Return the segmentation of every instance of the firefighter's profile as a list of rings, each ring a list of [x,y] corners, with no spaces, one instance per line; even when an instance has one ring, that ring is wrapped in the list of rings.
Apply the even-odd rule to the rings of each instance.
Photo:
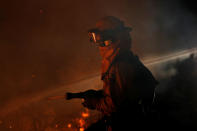
[[[130,33],[133,29],[129,27],[126,27],[123,21],[113,16],[106,16],[98,21],[95,28],[89,30],[88,33],[91,42],[97,46],[98,46],[102,60],[101,65],[101,79],[103,82],[103,86],[102,90],[92,90],[88,92],[93,95],[88,95],[85,100],[82,104],[87,108],[91,109],[95,109],[103,113],[103,119],[92,125],[85,131],[107,131],[114,131],[119,130],[126,131],[130,130],[127,128],[132,127],[131,130],[133,130],[135,126],[139,129],[143,127],[142,123],[146,123],[146,119],[145,117],[149,109],[154,97],[154,92],[157,82],[152,74],[143,64],[136,55],[132,52],[131,47],[131,38]],[[105,123],[106,127],[102,127]]]

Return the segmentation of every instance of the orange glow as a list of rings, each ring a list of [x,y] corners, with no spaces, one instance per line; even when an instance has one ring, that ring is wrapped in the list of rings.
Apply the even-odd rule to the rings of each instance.
[[[82,117],[86,118],[89,117],[89,113],[82,112]]]
[[[86,109],[86,110],[80,113],[81,114],[80,117],[75,119],[74,122],[76,122],[76,124],[74,123],[69,123],[66,125],[67,129],[69,128],[73,130],[74,131],[78,131],[76,130],[80,131],[84,131],[88,124],[87,123],[87,118],[90,117],[90,114],[88,109]]]
[[[85,121],[82,119],[79,120],[80,127],[83,127],[85,125]]]
[[[70,124],[68,124],[67,127],[70,128],[73,126]]]
[[[80,128],[79,131],[84,131],[84,128]]]

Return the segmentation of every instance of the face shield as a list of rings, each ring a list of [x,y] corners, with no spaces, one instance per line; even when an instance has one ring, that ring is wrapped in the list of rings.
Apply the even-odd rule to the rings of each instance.
[[[110,46],[112,43],[113,39],[113,35],[114,35],[112,31],[110,30],[100,31],[96,29],[91,29],[93,30],[89,30],[88,33],[89,38],[91,43],[96,44],[94,45],[103,47],[107,46]]]

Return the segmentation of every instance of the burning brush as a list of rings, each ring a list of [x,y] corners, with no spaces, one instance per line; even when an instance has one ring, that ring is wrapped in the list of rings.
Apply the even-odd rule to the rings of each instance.
[[[48,100],[53,100],[64,99],[68,100],[76,98],[83,99],[87,99],[85,98],[90,97],[100,94],[100,92],[93,90],[88,90],[88,91],[76,93],[71,93],[69,92],[64,95],[48,97]],[[87,121],[89,117],[90,116],[89,111],[88,109],[84,109],[86,110],[82,112],[80,117],[76,119],[73,123],[74,124],[69,123],[68,125],[67,123],[67,128],[72,129],[75,131],[76,128],[80,130],[78,131],[84,131],[85,129],[86,127],[87,129]],[[77,125],[75,124],[76,122],[77,124]]]

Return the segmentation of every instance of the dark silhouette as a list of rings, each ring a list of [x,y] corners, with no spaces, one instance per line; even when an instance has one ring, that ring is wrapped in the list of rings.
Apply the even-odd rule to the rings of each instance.
[[[96,123],[91,125],[86,131],[109,131],[132,130],[136,128],[139,130],[145,128],[147,129],[153,126],[150,115],[152,103],[153,101],[155,88],[158,83],[157,82],[150,71],[141,63],[138,57],[134,55],[132,51],[130,50],[131,46],[131,39],[130,34],[131,28],[125,27],[124,22],[115,17],[111,16],[107,16],[100,20],[96,24],[96,28],[89,30],[90,41],[99,47],[101,57],[102,57],[102,72],[103,89],[98,91],[90,91],[85,92],[79,94],[87,94],[84,101],[83,105],[90,109],[95,109],[103,113],[103,118]],[[67,95],[80,97],[83,95],[75,94],[69,94]],[[97,95],[96,96],[97,92],[102,95]]]

